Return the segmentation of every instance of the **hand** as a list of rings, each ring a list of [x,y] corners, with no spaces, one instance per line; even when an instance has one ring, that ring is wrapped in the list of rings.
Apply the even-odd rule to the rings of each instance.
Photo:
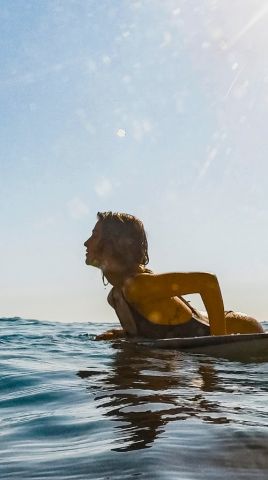
[[[118,338],[121,338],[125,337],[125,333],[124,333],[123,329],[112,329],[96,336],[95,339],[96,340],[114,340]]]

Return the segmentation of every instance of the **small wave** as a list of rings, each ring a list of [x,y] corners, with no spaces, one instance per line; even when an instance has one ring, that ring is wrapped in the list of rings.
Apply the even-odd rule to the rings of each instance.
[[[1,319],[0,380],[0,414],[2,443],[0,449],[0,468],[3,479],[15,480],[19,478],[69,480],[116,480],[158,478],[162,480],[182,478],[209,480],[228,477],[227,459],[232,458],[232,475],[236,478],[266,480],[268,464],[267,435],[267,365],[251,363],[247,364],[171,351],[147,349],[121,342],[93,342],[95,335],[114,325],[87,323],[66,324],[14,318]],[[235,464],[235,451],[241,454],[238,432],[244,432],[247,440],[247,450],[241,467],[240,456]],[[195,468],[199,461],[205,474]],[[228,440],[228,448],[223,449],[223,439]],[[221,460],[226,468],[221,468]]]
[[[16,317],[16,316],[14,317],[0,317],[0,321],[12,321],[12,322],[24,320],[20,317]]]

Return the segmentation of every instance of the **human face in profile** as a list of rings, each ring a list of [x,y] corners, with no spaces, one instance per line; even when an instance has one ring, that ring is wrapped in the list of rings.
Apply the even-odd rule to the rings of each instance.
[[[86,246],[86,256],[85,263],[88,265],[97,266],[95,267],[100,267],[100,257],[102,232],[102,228],[100,222],[97,222],[93,230],[92,229],[92,234],[84,243],[85,248]]]

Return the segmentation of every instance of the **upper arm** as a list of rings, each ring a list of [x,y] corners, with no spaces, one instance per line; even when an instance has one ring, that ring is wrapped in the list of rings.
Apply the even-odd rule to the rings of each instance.
[[[217,280],[214,274],[199,272],[194,272],[192,273],[168,273],[156,275],[148,274],[141,274],[127,281],[124,287],[124,294],[129,301],[137,302],[143,299],[152,300],[197,293],[201,295],[206,291],[213,289]]]
[[[113,294],[114,286],[110,291],[107,297],[107,300],[110,306],[114,308],[115,308]]]

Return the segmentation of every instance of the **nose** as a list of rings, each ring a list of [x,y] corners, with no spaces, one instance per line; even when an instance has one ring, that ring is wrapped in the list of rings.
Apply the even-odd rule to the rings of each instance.
[[[84,242],[84,246],[87,247],[87,245],[88,239]]]

